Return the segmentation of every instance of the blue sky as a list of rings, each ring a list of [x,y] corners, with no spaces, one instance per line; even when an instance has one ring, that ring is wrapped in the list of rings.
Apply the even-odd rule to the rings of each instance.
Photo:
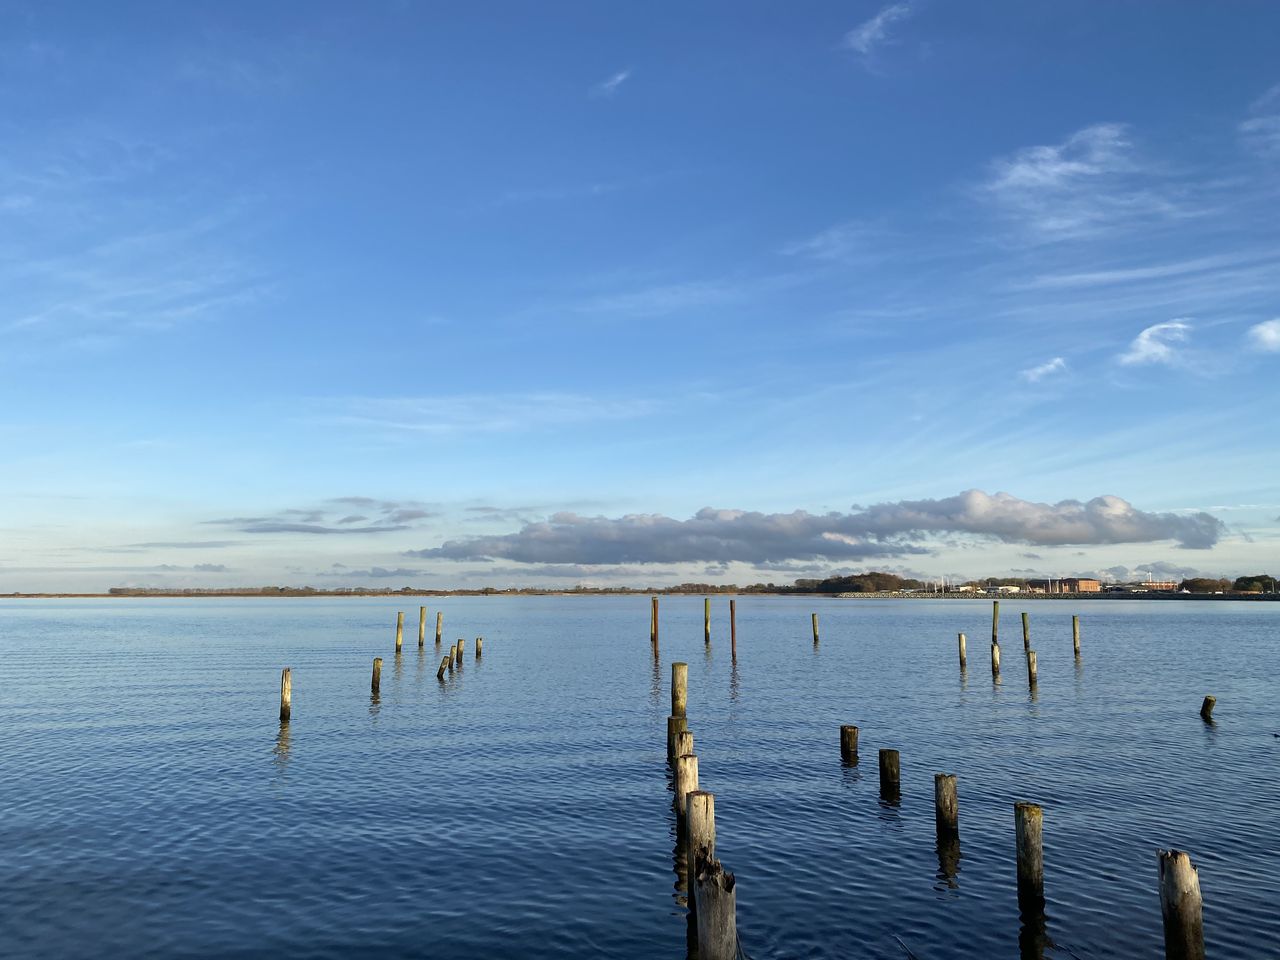
[[[499,4],[0,3],[0,590],[92,590],[116,585],[645,583],[776,580],[877,567],[941,576],[1159,571],[1241,573],[1271,568],[1280,529],[1280,465],[1272,409],[1280,361],[1280,68],[1274,55],[1280,8],[1270,3],[918,3]]]

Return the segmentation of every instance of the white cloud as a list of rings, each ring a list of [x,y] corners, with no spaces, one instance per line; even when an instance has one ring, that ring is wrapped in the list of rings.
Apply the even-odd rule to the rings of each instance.
[[[617,72],[593,87],[591,91],[593,96],[603,98],[612,97],[617,91],[632,75],[632,70],[628,68]]]
[[[1250,109],[1252,116],[1239,124],[1238,131],[1245,146],[1255,152],[1265,156],[1280,157],[1280,84],[1276,84],[1251,104]]]
[[[1044,363],[1021,371],[1019,375],[1025,381],[1034,383],[1044,379],[1054,374],[1064,372],[1068,369],[1063,357],[1055,357]]]
[[[741,510],[704,508],[686,521],[659,514],[590,517],[568,512],[556,513],[545,521],[528,523],[515,533],[456,538],[435,547],[406,552],[410,557],[465,561],[501,559],[523,563],[600,565],[699,562],[777,563],[786,561],[859,560],[925,555],[938,536],[959,534],[981,539],[1046,546],[1135,543],[1173,540],[1186,549],[1209,549],[1226,529],[1220,520],[1204,512],[1189,516],[1141,511],[1117,496],[1099,496],[1086,502],[1066,500],[1051,504],[1026,501],[1002,492],[990,495],[975,489],[948,498],[880,503],[842,513],[813,514],[803,511],[769,514]]]
[[[1119,357],[1119,363],[1127,365],[1160,364],[1174,364],[1179,358],[1179,353],[1175,345],[1187,342],[1192,326],[1186,319],[1175,319],[1150,326],[1141,331],[1130,345],[1128,350]]]
[[[1005,214],[1046,239],[1062,239],[1092,234],[1121,225],[1141,224],[1188,215],[1175,192],[1158,186],[1156,169],[1146,169],[1138,162],[1125,124],[1101,123],[1081,129],[1059,144],[1030,146],[993,162],[990,175],[978,195],[995,203]]]
[[[877,47],[889,42],[888,29],[894,23],[910,16],[911,10],[907,4],[900,3],[887,6],[874,16],[846,34],[843,44],[866,59]]]
[[[388,435],[410,436],[420,434],[450,435],[555,429],[600,422],[643,418],[660,409],[660,403],[640,398],[620,399],[578,394],[544,392],[540,393],[435,395],[426,396],[317,398],[313,403],[313,415],[318,422],[362,429],[377,429]]]
[[[879,237],[880,232],[864,223],[854,221],[833,226],[808,238],[789,242],[780,248],[779,253],[788,256],[802,256],[825,261],[841,261],[872,252],[874,241]]]
[[[1256,324],[1249,329],[1248,337],[1253,349],[1265,352],[1280,352],[1280,318],[1278,318]]]

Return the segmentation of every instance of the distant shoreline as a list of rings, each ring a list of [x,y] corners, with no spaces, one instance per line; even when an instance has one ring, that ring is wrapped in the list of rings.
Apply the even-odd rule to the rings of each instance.
[[[565,596],[584,597],[613,596],[679,596],[698,597],[727,596],[731,597],[780,596],[849,600],[908,600],[1059,601],[1063,600],[1082,601],[1134,600],[1153,601],[1190,601],[1194,600],[1263,602],[1280,601],[1280,593],[1262,594],[1231,593],[1211,594],[1159,592],[1137,593],[1077,593],[1043,594],[1026,593],[994,595],[949,592],[945,593],[856,592],[850,593],[802,592],[787,590],[722,591],[648,590],[629,588],[605,589],[491,589],[439,591],[326,591],[282,589],[274,592],[255,590],[204,592],[52,593],[0,593],[0,599],[100,599],[123,600],[131,599],[310,598],[405,598]]]

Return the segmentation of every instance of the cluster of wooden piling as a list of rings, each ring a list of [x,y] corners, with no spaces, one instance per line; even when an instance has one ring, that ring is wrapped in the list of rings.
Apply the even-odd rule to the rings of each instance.
[[[1157,853],[1160,892],[1167,960],[1204,960],[1202,905],[1197,871],[1187,853],[1175,850],[1161,850]],[[1045,904],[1043,842],[1044,811],[1039,804],[1017,801],[1014,805],[1015,853],[1018,905],[1025,917],[1042,917]],[[938,773],[934,775],[935,826],[940,859],[949,865],[947,872],[952,874],[959,859],[959,807],[956,774]],[[897,805],[901,797],[901,767],[899,750],[881,748],[878,752],[880,796],[884,800]],[[857,764],[859,727],[850,725],[840,726],[840,753],[845,764]]]
[[[462,667],[466,640],[460,638],[449,649],[442,659],[436,675],[438,680],[444,681],[446,673],[451,674]],[[282,669],[280,693],[280,722],[287,723],[291,720],[292,697],[292,679],[290,666]],[[373,660],[371,680],[371,697],[379,697],[383,659],[377,656]],[[402,654],[403,640],[404,612],[400,610],[397,614],[395,630],[395,653],[398,658]],[[420,651],[425,648],[427,608],[422,605],[419,612],[418,645]],[[443,612],[438,610],[436,618],[435,645],[440,648],[443,625]],[[481,660],[483,653],[483,637],[475,637],[474,659]]]
[[[671,714],[668,719],[668,758],[673,770],[673,788],[677,827],[677,846],[684,859],[691,946],[696,944],[696,956],[701,960],[735,960],[739,955],[736,921],[736,877],[725,870],[715,855],[716,828],[714,794],[700,789],[698,759],[687,720],[687,663],[675,662],[671,666]],[[704,607],[704,629],[709,637],[709,601]]]

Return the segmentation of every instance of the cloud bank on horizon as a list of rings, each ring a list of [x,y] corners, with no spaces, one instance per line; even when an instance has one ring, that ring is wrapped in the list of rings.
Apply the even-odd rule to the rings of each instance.
[[[812,514],[802,511],[779,514],[705,508],[686,521],[648,513],[612,518],[559,513],[542,522],[529,523],[513,534],[457,538],[437,547],[410,551],[408,555],[424,559],[465,560],[501,559],[532,564],[634,564],[702,561],[758,564],[797,560],[867,560],[928,554],[929,548],[918,539],[927,535],[956,534],[1042,546],[1149,543],[1170,540],[1187,549],[1210,549],[1227,529],[1221,520],[1203,511],[1187,515],[1143,512],[1117,496],[1100,496],[1085,502],[1069,500],[1051,504],[1030,502],[1007,494],[970,490],[950,498],[877,504],[847,513]]]

